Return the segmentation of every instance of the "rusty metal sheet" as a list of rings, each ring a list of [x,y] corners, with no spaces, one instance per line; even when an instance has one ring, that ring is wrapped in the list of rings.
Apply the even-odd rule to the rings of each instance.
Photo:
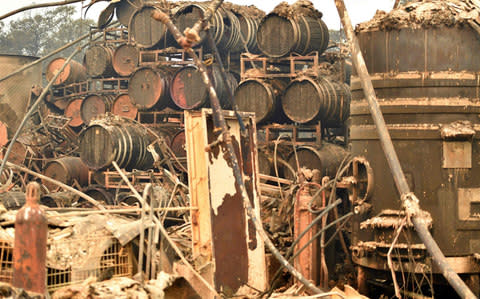
[[[200,112],[193,112],[185,111],[185,127],[187,144],[188,168],[193,174],[190,180],[190,186],[192,197],[192,203],[207,198],[206,206],[201,205],[192,220],[194,254],[203,252],[203,258],[211,256],[214,267],[214,285],[217,290],[228,295],[233,295],[239,293],[248,285],[258,289],[264,289],[266,285],[266,274],[264,250],[263,242],[255,231],[252,223],[248,220],[239,188],[235,181],[230,163],[226,158],[224,145],[214,134],[212,115],[209,109],[204,109]],[[259,216],[258,169],[256,146],[255,121],[251,114],[245,114],[245,120],[249,133],[247,137],[242,137],[240,133],[240,127],[233,114],[226,114],[226,121],[232,135],[232,140],[239,162],[239,166],[243,170],[248,196],[255,209],[255,213]],[[205,247],[199,247],[198,241],[211,245],[211,252],[205,252]],[[219,143],[206,154],[204,149],[211,143]],[[203,193],[199,193],[199,187],[204,189]]]

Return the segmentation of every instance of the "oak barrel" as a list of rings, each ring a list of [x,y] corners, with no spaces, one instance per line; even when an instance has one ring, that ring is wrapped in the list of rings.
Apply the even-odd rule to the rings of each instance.
[[[293,52],[302,55],[308,54],[313,51],[317,51],[321,54],[327,48],[329,40],[329,34],[328,29],[324,22],[319,18],[300,14],[293,17],[286,17],[275,13],[271,13],[261,20],[257,33],[257,40],[258,46],[262,53],[271,57],[281,57],[289,55]]]
[[[87,79],[87,75],[85,67],[81,64],[73,60],[71,60],[67,65],[62,72],[57,78],[54,83],[54,85],[66,85],[83,81]],[[61,68],[64,64],[66,60],[65,58],[56,58],[49,63],[46,69],[46,73],[45,74],[47,81],[50,81]]]
[[[147,110],[154,107],[161,110],[167,107],[172,106],[168,91],[171,78],[171,71],[168,69],[155,69],[148,67],[143,67],[136,70],[132,75],[129,82],[128,93],[133,104],[141,110]]]
[[[124,93],[117,96],[113,102],[112,111],[113,114],[132,119],[136,118],[138,112],[138,108],[132,103],[130,98],[128,94]]]
[[[90,47],[86,50],[84,57],[84,63],[87,73],[91,77],[102,77],[113,76],[115,75],[115,71],[113,67],[113,61],[114,49],[110,46],[97,44]]]
[[[239,111],[251,112],[255,112],[256,122],[259,123],[275,122],[279,123],[284,122],[288,120],[282,110],[281,103],[281,96],[287,84],[280,80],[276,79],[271,80],[257,79],[249,79],[240,83],[235,92],[234,97]]]
[[[351,94],[349,88],[344,83],[331,81],[325,78],[315,79],[304,76],[296,79],[291,82],[286,89],[282,99],[282,104],[283,110],[287,117],[294,122],[301,123],[311,123],[319,121],[329,126],[341,126],[348,117],[351,98]]]
[[[121,76],[130,76],[136,69],[139,63],[139,52],[138,48],[133,45],[129,44],[122,44],[115,49],[113,56],[113,62],[112,60],[113,67],[117,74]]]
[[[76,180],[80,186],[84,186],[88,184],[88,167],[82,162],[80,158],[76,157],[63,157],[47,163],[43,170],[43,174],[48,177],[56,180],[67,185],[72,186]],[[57,185],[42,179],[42,184],[46,186],[49,191],[56,191],[62,189]]]
[[[149,138],[146,129],[139,124],[127,122],[122,119],[120,119],[116,118],[95,119],[81,134],[79,148],[81,160],[89,167],[96,170],[108,168],[114,160],[120,167],[130,170],[139,166],[143,165],[147,154],[147,147],[149,143]]]
[[[166,29],[165,25],[161,22],[157,21],[151,17],[153,13],[157,8],[153,6],[149,5],[143,5],[133,14],[130,20],[129,26],[129,30],[131,41],[140,47],[148,48],[152,48],[160,44],[166,34]]]
[[[185,66],[175,73],[171,82],[170,89],[171,98],[176,106],[182,109],[190,110],[209,106],[209,93],[207,85],[204,82],[201,73],[196,66]],[[212,65],[209,70],[210,79],[215,89],[222,108],[227,109],[231,108],[231,104],[228,100],[228,90],[227,86],[223,81],[220,68],[216,65]],[[232,91],[235,90],[238,83],[234,75],[230,73],[226,73],[227,83]]]
[[[75,128],[80,127],[84,123],[82,119],[80,111],[83,100],[83,98],[75,98],[71,100],[70,100],[64,111],[65,116],[71,119],[68,123],[68,125]]]
[[[113,95],[103,95],[93,94],[88,96],[83,100],[81,105],[80,110],[81,117],[84,123],[88,125],[92,119],[99,115],[105,114],[106,112],[110,112],[113,103],[114,97]]]

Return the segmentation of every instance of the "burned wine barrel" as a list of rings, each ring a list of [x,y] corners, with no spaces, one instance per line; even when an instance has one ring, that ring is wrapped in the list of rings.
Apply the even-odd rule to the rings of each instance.
[[[63,157],[47,163],[43,170],[43,174],[48,177],[56,180],[67,185],[72,186],[76,182],[81,186],[86,186],[88,183],[88,167],[82,162],[80,158],[76,157]],[[61,188],[57,185],[52,183],[46,180],[42,180],[42,184],[46,186],[49,191],[56,191]]]
[[[87,74],[91,77],[102,77],[113,76],[115,75],[115,71],[113,67],[113,60],[114,50],[111,46],[97,44],[90,47],[86,50],[84,57],[84,64],[86,68]]]
[[[351,98],[351,94],[349,89],[344,83],[331,81],[325,78],[315,79],[304,76],[296,79],[291,82],[286,89],[282,99],[282,104],[283,110],[287,117],[294,122],[301,123],[310,123],[320,121],[329,126],[341,126],[348,117]]]
[[[288,120],[282,110],[281,101],[281,96],[286,86],[284,82],[276,79],[272,80],[254,79],[249,79],[240,83],[235,92],[234,97],[239,111],[251,112],[255,112],[256,122],[259,123],[275,122],[280,123]]]
[[[84,124],[83,120],[82,119],[80,111],[81,111],[81,107],[83,100],[82,98],[74,98],[69,102],[64,111],[64,113],[66,117],[70,118],[68,125],[75,128],[79,127]]]
[[[132,103],[130,98],[128,94],[119,94],[115,99],[113,103],[112,110],[113,114],[132,119],[135,119],[137,115],[138,111],[137,107]]]
[[[84,123],[88,125],[92,119],[99,115],[105,114],[106,112],[110,112],[114,99],[114,95],[100,95],[94,94],[88,96],[83,100],[81,105],[80,110],[81,117]]]
[[[52,208],[71,207],[73,202],[75,202],[78,200],[79,196],[72,192],[66,191],[62,192],[57,192],[51,193],[41,196],[40,200],[40,204]]]
[[[170,147],[172,151],[173,152],[180,163],[185,169],[187,168],[186,155],[187,157],[186,148],[186,138],[185,131],[183,130],[181,131],[180,131],[174,135],[171,141]]]
[[[81,64],[73,60],[71,60],[67,65],[62,72],[57,78],[54,83],[54,85],[66,85],[83,81],[87,79],[87,75],[85,67]],[[64,64],[66,60],[65,58],[56,58],[49,63],[46,69],[46,73],[45,74],[47,81],[51,80],[61,68]]]
[[[140,47],[147,48],[152,48],[160,44],[163,40],[166,34],[166,26],[161,22],[155,20],[152,17],[153,12],[157,9],[153,6],[149,5],[143,5],[133,14],[130,20],[129,27],[129,32],[131,37],[131,41]]]
[[[290,17],[283,16],[276,13],[271,13],[262,20],[258,28],[257,35],[257,41],[260,51],[264,54],[270,57],[281,57],[286,56],[293,52],[301,55],[305,55],[313,51],[317,51],[321,54],[327,48],[329,40],[329,34],[328,29],[324,22],[318,17],[302,15],[297,15]]]
[[[213,16],[210,23],[210,32],[215,43],[221,50],[239,49],[241,45],[241,38],[240,36],[241,32],[240,23],[237,17],[229,10],[220,7]],[[199,19],[203,19],[205,13],[209,8],[209,4],[199,3],[193,4],[186,4],[178,10],[174,16],[174,22],[180,31],[180,32],[184,32],[186,28],[192,28]],[[203,30],[200,34],[200,41],[197,45],[206,45],[207,43],[206,33]]]
[[[142,6],[143,2],[143,0],[122,0],[124,1],[119,1],[116,6],[116,12],[115,10],[116,16],[117,18],[120,23],[125,26],[129,26],[130,19],[137,9],[137,8]]]
[[[136,69],[139,63],[139,51],[134,45],[128,44],[123,44],[118,47],[114,51],[112,64],[115,71],[118,75],[123,76],[130,76]]]
[[[288,163],[297,171],[297,156],[300,169],[301,168],[306,168],[312,170],[316,169],[320,171],[322,177],[327,176],[334,178],[342,162],[349,153],[342,147],[329,143],[323,143],[321,147],[307,146],[301,146],[297,147],[296,152],[292,152],[287,159]],[[287,173],[287,178],[293,179],[289,176],[292,174]]]
[[[101,119],[93,120],[91,124],[84,130],[80,136],[80,141],[79,150],[82,161],[89,167],[95,170],[104,169],[110,166],[114,160],[121,168],[130,170],[138,166],[143,165],[147,152],[147,147],[149,143],[149,139],[146,129],[139,124],[127,122],[119,118],[107,118]]]
[[[141,110],[146,110],[154,107],[160,110],[170,106],[172,106],[168,91],[168,89],[171,77],[171,71],[168,69],[155,69],[148,67],[142,67],[134,72],[130,78],[128,90],[128,94],[133,104]]]
[[[86,194],[91,197],[97,201],[107,205],[114,205],[115,203],[114,199],[114,195],[102,186],[98,185],[91,185],[82,191]],[[92,208],[92,204],[84,199],[79,197],[78,202],[78,207],[88,208]]]
[[[257,38],[257,32],[259,24],[259,20],[257,18],[253,17],[248,14],[240,12],[234,12],[240,24],[240,31],[241,35],[240,40],[240,50],[238,51],[244,52],[244,48],[243,46],[244,44],[250,53],[258,53],[261,51],[258,49]],[[231,51],[234,52],[236,51]]]
[[[182,109],[190,110],[209,106],[209,93],[208,88],[203,79],[201,73],[196,66],[187,66],[182,68],[175,73],[171,82],[170,93],[172,99],[175,105]],[[220,68],[216,64],[209,68],[210,79],[215,89],[222,108],[229,109],[231,105],[228,100],[228,89],[222,79]],[[237,81],[232,73],[226,73],[227,83],[232,91],[236,89]]]
[[[19,209],[25,204],[26,200],[26,196],[24,192],[14,191],[10,191],[8,192],[0,193],[0,200],[4,207],[8,210],[17,210]]]

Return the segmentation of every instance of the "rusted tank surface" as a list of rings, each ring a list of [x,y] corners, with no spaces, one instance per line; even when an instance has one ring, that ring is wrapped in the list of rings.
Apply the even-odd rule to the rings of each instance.
[[[80,113],[83,123],[88,125],[92,119],[99,115],[105,114],[106,112],[110,112],[112,107],[115,96],[107,94],[107,95],[92,94],[84,98],[81,104]]]
[[[56,180],[67,185],[72,186],[77,184],[81,187],[88,184],[88,167],[82,162],[80,158],[76,157],[63,157],[47,163],[43,170],[43,174],[48,177]],[[45,180],[42,180],[42,184],[45,185],[50,192],[59,191],[57,190],[62,189],[57,185],[49,182]]]
[[[129,33],[131,41],[140,47],[147,48],[151,48],[161,44],[166,34],[166,28],[164,24],[155,20],[151,17],[156,8],[151,5],[143,5],[138,8],[133,14],[130,20],[129,27]]]
[[[431,214],[433,220],[432,235],[456,273],[476,273],[480,271],[476,263],[469,262],[468,256],[480,251],[480,239],[478,235],[480,222],[477,198],[480,184],[480,165],[476,162],[479,158],[480,148],[478,133],[480,120],[478,116],[480,111],[478,71],[480,62],[477,58],[480,48],[477,32],[468,26],[457,26],[449,27],[442,25],[432,28],[405,28],[389,31],[362,31],[358,33],[359,40],[390,135],[411,189],[420,200],[420,207]],[[383,210],[401,209],[397,190],[384,155],[358,78],[353,76],[350,132],[351,148],[354,154],[365,155],[375,173],[375,184],[371,200],[372,210],[357,219],[358,223],[369,220]],[[353,256],[356,263],[371,268],[382,269],[386,264],[386,260],[375,251]],[[375,241],[380,231],[367,225],[365,229],[355,231],[355,240],[366,242]],[[388,233],[390,237],[394,234],[392,227]],[[382,233],[383,239],[388,234]]]
[[[181,109],[195,109],[209,106],[209,95],[207,86],[203,80],[200,72],[196,66],[186,66],[177,71],[174,75],[170,87],[170,95],[175,105]],[[227,87],[223,81],[221,75],[221,69],[216,65],[212,65],[209,69],[210,76],[222,108],[227,109],[231,107],[231,104],[228,100],[228,92]],[[230,90],[234,91],[238,83],[234,76],[230,73],[226,73],[227,83],[230,87]]]
[[[10,78],[0,82],[0,121],[7,126],[8,135],[12,137],[26,113],[31,91],[33,85],[40,85],[42,82],[42,64],[40,63]],[[0,57],[0,65],[2,66],[0,70],[0,77],[5,76],[15,71],[23,65],[36,61],[37,57],[13,55],[1,55]]]
[[[40,192],[40,187],[38,183],[34,182],[27,185],[26,196],[26,205],[17,213],[15,221],[15,236],[13,256],[13,274],[12,283],[15,287],[41,294],[46,294],[46,257],[48,228],[45,213],[39,205]]]
[[[257,79],[248,79],[248,80],[241,82],[235,91],[234,97],[239,111],[254,112],[257,123],[264,123],[273,122],[282,123],[288,120],[283,112],[281,104],[281,97],[287,84],[283,81],[276,79],[269,80]]]
[[[54,82],[54,85],[62,85],[62,84],[66,85],[83,81],[87,79],[87,75],[86,70],[84,66],[78,62],[71,60]],[[61,68],[64,64],[66,60],[65,58],[56,58],[49,63],[46,69],[45,74],[47,81],[50,81]]]
[[[14,164],[21,165],[23,164],[27,156],[28,152],[28,148],[22,143],[18,141],[16,141],[13,145],[10,154],[8,158],[8,161]],[[2,152],[2,158],[5,153],[6,149],[10,144],[10,140],[5,146]]]
[[[121,76],[130,76],[136,69],[139,63],[139,52],[138,48],[131,44],[122,44],[115,49],[113,56],[113,62],[112,60],[113,67],[117,74]]]
[[[296,155],[293,151],[287,159],[288,163],[295,169],[297,169],[297,159],[300,168],[306,168],[312,170],[316,169],[320,171],[320,177],[327,176],[334,179],[340,166],[348,153],[343,147],[333,144],[324,142],[321,146],[299,146],[296,150]],[[287,179],[292,174],[287,173]]]
[[[88,75],[93,78],[98,77],[106,77],[115,75],[115,71],[113,67],[113,61],[114,49],[109,45],[105,45],[97,44],[93,45],[86,50],[84,57],[84,64]]]
[[[79,144],[80,157],[85,164],[89,167],[96,170],[108,168],[114,160],[121,168],[130,170],[143,164],[147,154],[147,148],[149,141],[146,129],[140,125],[135,123],[128,123],[122,120],[124,119],[110,118],[91,121],[93,122],[84,130],[80,136],[80,146]]]
[[[138,109],[132,102],[128,94],[124,93],[117,96],[113,102],[112,111],[113,114],[132,119],[135,119],[137,115]]]
[[[68,125],[74,128],[80,127],[80,126],[84,124],[84,123],[81,116],[81,107],[83,100],[83,98],[75,98],[71,100],[70,100],[64,111],[65,116],[72,119],[68,122]]]
[[[282,99],[282,104],[283,110],[287,117],[294,122],[301,123],[309,123],[321,121],[324,124],[330,126],[342,126],[349,114],[349,109],[351,98],[351,93],[347,86],[341,82],[337,82],[324,78],[313,79],[313,78],[303,76],[293,80],[286,89]]]
[[[257,44],[262,53],[270,57],[281,57],[286,56],[293,52],[302,55],[308,54],[313,51],[323,52],[328,47],[329,37],[328,29],[324,22],[319,18],[305,15],[297,15],[293,17],[288,17],[275,13],[271,13],[262,20],[258,28],[257,35]]]
[[[171,102],[168,90],[171,78],[171,70],[167,69],[155,69],[148,67],[142,67],[134,72],[130,78],[128,90],[128,94],[133,104],[140,110],[147,110],[154,107],[161,110],[167,107],[171,106]]]
[[[132,16],[138,8],[142,6],[144,1],[142,0],[122,0],[117,3],[115,11],[116,15],[117,18],[120,23],[125,26],[129,26],[129,23]]]

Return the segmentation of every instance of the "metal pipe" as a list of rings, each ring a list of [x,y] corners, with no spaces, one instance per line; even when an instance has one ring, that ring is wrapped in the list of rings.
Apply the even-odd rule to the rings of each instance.
[[[64,0],[66,1],[51,2],[49,3],[35,4],[23,7],[12,11],[4,15],[0,16],[0,20],[4,19],[11,16],[24,11],[32,9],[47,7],[63,5],[66,5],[79,2],[83,2],[85,0]]]
[[[227,150],[226,154],[226,158],[230,163],[235,180],[239,187],[247,214],[254,225],[257,232],[263,240],[270,251],[280,263],[284,267],[299,281],[316,294],[324,293],[324,291],[315,286],[312,282],[309,281],[284,258],[275,246],[265,231],[261,222],[256,216],[246,191],[241,172],[232,142],[232,139],[227,127],[225,119],[215,90],[212,85],[205,67],[203,63],[198,57],[193,49],[188,46],[188,42],[184,43],[185,39],[170,19],[168,15],[157,9],[152,15],[153,18],[165,24],[168,29],[176,39],[179,44],[185,47],[186,52],[193,58],[194,62],[199,69],[202,75],[203,81],[207,84],[208,88],[211,107],[213,111],[214,132],[221,134],[222,140]],[[224,1],[219,0],[220,3]]]
[[[444,276],[461,298],[477,298],[474,294],[454,271],[448,263],[429,231],[423,215],[424,213],[419,206],[419,200],[410,190],[394,147],[379,105],[376,96],[359,44],[354,32],[352,24],[343,0],[334,0],[347,37],[351,47],[352,59],[361,82],[364,94],[368,102],[370,111],[375,124],[384,153],[392,173],[397,188],[401,196],[402,205],[406,212],[407,216],[411,219],[420,238],[433,258],[434,263],[438,266]]]
[[[5,165],[12,150],[13,146],[25,125],[27,121],[36,110],[38,106],[47,94],[53,84],[68,64],[73,58],[76,54],[80,52],[82,49],[88,45],[88,42],[82,46],[77,48],[65,61],[65,62],[59,70],[53,77],[49,82],[35,102],[29,109],[25,115],[23,119],[11,140],[9,145],[4,156],[4,158],[0,166],[0,173],[2,173],[4,169]]]

